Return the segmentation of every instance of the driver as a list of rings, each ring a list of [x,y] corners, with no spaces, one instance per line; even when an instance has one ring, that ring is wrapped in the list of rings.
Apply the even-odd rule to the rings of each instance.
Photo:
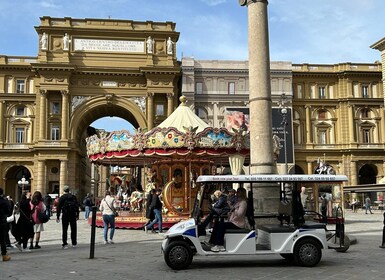
[[[241,229],[246,227],[245,216],[246,216],[247,206],[246,190],[243,188],[238,188],[236,193],[237,201],[235,205],[231,208],[230,213],[229,220],[228,222],[218,223],[214,226],[212,234],[210,238],[210,243],[216,245],[210,249],[214,252],[225,251],[224,244],[224,237],[226,229]]]

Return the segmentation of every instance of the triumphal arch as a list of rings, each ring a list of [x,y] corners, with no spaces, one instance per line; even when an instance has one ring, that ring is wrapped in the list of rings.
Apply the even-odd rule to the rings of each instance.
[[[136,128],[151,129],[165,119],[177,106],[180,69],[176,56],[176,44],[180,35],[175,30],[176,25],[172,22],[134,21],[130,20],[55,18],[45,16],[40,18],[40,25],[35,27],[39,40],[38,57],[22,57],[0,56],[0,185],[5,187],[6,193],[18,198],[22,190],[40,191],[44,193],[61,193],[61,189],[66,183],[81,195],[89,188],[91,174],[89,161],[86,155],[84,139],[88,136],[90,123],[102,117],[109,116],[120,117],[128,121]]]

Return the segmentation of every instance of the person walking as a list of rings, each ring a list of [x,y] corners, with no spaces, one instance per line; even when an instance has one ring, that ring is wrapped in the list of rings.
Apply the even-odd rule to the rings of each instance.
[[[86,220],[88,220],[90,213],[91,208],[93,204],[91,198],[90,194],[88,192],[85,198],[84,197],[83,204],[85,209],[84,218]]]
[[[29,239],[33,238],[34,234],[34,223],[32,217],[32,212],[30,206],[30,192],[22,193],[22,197],[20,201],[19,208],[20,215],[17,223],[18,241],[15,246],[22,252],[29,252],[31,251],[27,246]]]
[[[52,215],[52,204],[53,200],[51,196],[47,193],[44,197],[44,204],[46,207],[46,213],[50,218]]]
[[[6,240],[6,236],[8,235],[8,229],[7,218],[10,214],[9,202],[4,198],[4,192],[2,188],[0,188],[0,243],[2,259],[4,261],[8,261],[12,258],[7,254]]]
[[[104,244],[114,244],[113,240],[115,229],[115,212],[116,204],[115,200],[111,195],[111,193],[108,189],[105,193],[105,197],[101,202],[99,209],[102,213],[103,220],[104,226]],[[108,231],[110,227],[110,237],[108,242]]]
[[[77,221],[79,218],[79,204],[77,200],[76,196],[70,193],[70,188],[67,184],[63,188],[64,194],[59,198],[59,202],[57,208],[57,218],[56,220],[58,224],[60,221],[60,215],[62,212],[62,249],[68,249],[67,236],[68,227],[70,226],[71,230],[71,237],[72,247],[76,247],[77,243]]]
[[[150,208],[153,196],[155,195],[155,189],[151,189],[148,193],[146,197],[146,218],[147,220],[144,226],[144,227],[150,224],[152,220],[156,219],[155,218],[154,211],[153,212]]]
[[[150,207],[150,212],[151,210],[154,212],[155,218],[151,223],[146,226],[145,227],[145,232],[148,233],[146,232],[150,229],[153,231],[151,232],[155,232],[154,228],[153,228],[156,223],[158,223],[158,232],[161,233],[162,233],[162,203],[160,199],[160,198],[162,191],[161,189],[157,189],[155,192],[155,194],[153,195]]]
[[[368,195],[365,200],[365,214],[367,214],[368,209],[370,213],[373,214],[372,210],[371,209],[371,199],[369,197]]]
[[[38,216],[38,213],[41,213],[46,211],[46,207],[43,201],[42,195],[40,191],[35,191],[32,197],[30,204],[32,215],[33,220],[35,224],[34,227],[34,232],[35,246],[33,246],[33,237],[30,244],[30,249],[40,249],[41,247],[39,244],[41,231],[44,231],[44,227]]]

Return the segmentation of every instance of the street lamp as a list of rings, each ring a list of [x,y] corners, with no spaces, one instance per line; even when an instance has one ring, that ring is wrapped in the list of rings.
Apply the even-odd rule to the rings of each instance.
[[[24,186],[29,185],[29,181],[26,180],[24,176],[21,178],[22,179],[18,181],[18,185],[22,187],[22,192],[24,192]]]
[[[286,105],[288,101],[286,96],[284,92],[283,94],[282,92],[280,100],[279,99],[278,103],[282,117],[282,121],[281,124],[283,127],[283,134],[284,146],[284,150],[285,174],[288,174],[288,169],[287,150],[287,124],[288,126],[287,118],[288,108],[287,110],[287,105]]]

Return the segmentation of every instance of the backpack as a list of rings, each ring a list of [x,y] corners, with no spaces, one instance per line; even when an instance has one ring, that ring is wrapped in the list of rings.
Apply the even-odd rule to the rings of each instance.
[[[63,213],[70,214],[77,214],[79,210],[79,207],[75,196],[71,194],[66,198],[66,199],[63,206]]]

